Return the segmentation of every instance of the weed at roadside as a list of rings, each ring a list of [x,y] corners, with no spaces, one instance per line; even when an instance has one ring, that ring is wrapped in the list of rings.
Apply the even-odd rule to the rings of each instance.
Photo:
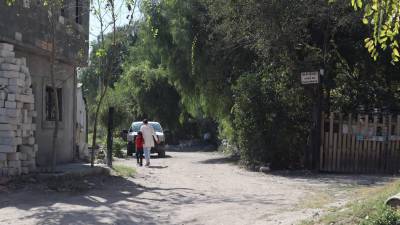
[[[297,207],[301,209],[319,209],[323,208],[331,203],[335,200],[333,195],[332,193],[324,192],[318,192],[314,193],[311,193],[301,201]]]
[[[397,213],[395,213],[390,209],[384,206],[384,203],[387,198],[399,192],[400,190],[400,181],[396,181],[376,188],[370,188],[370,187],[359,190],[353,202],[349,202],[344,208],[332,208],[328,210],[328,212],[316,221],[303,221],[301,225],[323,225],[327,224],[344,225],[396,225],[399,223],[392,223],[395,217],[393,215],[397,214],[397,218],[400,218]]]
[[[116,175],[124,177],[132,177],[136,174],[136,170],[132,167],[121,165],[114,165],[113,167],[113,171],[114,171]]]
[[[399,225],[400,223],[400,214],[394,210],[387,206],[383,205],[381,205],[376,211],[370,215],[368,215],[365,219],[360,225]]]

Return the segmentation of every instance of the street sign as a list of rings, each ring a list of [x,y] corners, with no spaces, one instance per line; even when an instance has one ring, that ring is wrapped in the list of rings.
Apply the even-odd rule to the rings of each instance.
[[[301,75],[301,83],[304,84],[318,84],[319,82],[319,72],[302,72]]]

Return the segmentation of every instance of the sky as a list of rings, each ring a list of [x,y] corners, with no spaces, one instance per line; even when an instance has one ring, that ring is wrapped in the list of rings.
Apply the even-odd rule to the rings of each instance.
[[[129,11],[125,5],[123,0],[116,0],[116,6],[118,14],[117,25],[117,26],[121,26],[125,25],[130,21],[125,16],[129,15]],[[92,41],[96,40],[98,35],[100,34],[100,24],[98,20],[95,15],[91,12],[90,17],[90,26],[89,24],[90,29],[90,33],[89,38],[91,44],[93,42]],[[111,18],[110,14],[105,16],[105,20],[106,24],[111,22]],[[110,26],[106,32],[111,32],[111,28]],[[138,16],[139,18],[139,13],[135,13],[137,18]],[[105,11],[104,8],[104,4],[103,7],[103,11]]]

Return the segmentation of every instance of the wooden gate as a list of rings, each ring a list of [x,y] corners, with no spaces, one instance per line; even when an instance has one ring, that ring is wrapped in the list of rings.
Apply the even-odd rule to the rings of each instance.
[[[339,113],[331,113],[322,115],[320,158],[320,170],[327,172],[371,173],[395,173],[399,172],[400,166],[400,115],[395,116],[391,115],[354,115],[350,114],[345,116]]]

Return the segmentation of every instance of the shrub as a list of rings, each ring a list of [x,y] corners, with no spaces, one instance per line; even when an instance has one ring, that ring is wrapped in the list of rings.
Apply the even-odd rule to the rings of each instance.
[[[302,97],[293,93],[294,91],[301,92],[301,87],[288,87],[287,80],[281,75],[275,75],[267,71],[254,74],[248,74],[240,77],[234,89],[235,96],[234,105],[232,110],[233,116],[234,137],[230,138],[238,145],[242,162],[250,166],[259,164],[270,163],[272,167],[276,169],[301,167],[310,127],[310,117],[308,113],[309,106],[307,99],[301,99]]]
[[[127,166],[121,165],[114,165],[113,167],[113,171],[117,174],[116,175],[124,177],[133,177],[136,173],[136,172],[135,168]]]
[[[371,215],[366,217],[364,221],[360,224],[363,225],[399,225],[400,223],[400,214],[396,211],[391,208],[386,206],[381,206],[383,207],[378,208],[378,210]]]
[[[113,156],[119,158],[123,158],[124,156],[124,154],[122,150],[126,148],[127,143],[121,138],[118,137],[113,139]]]

